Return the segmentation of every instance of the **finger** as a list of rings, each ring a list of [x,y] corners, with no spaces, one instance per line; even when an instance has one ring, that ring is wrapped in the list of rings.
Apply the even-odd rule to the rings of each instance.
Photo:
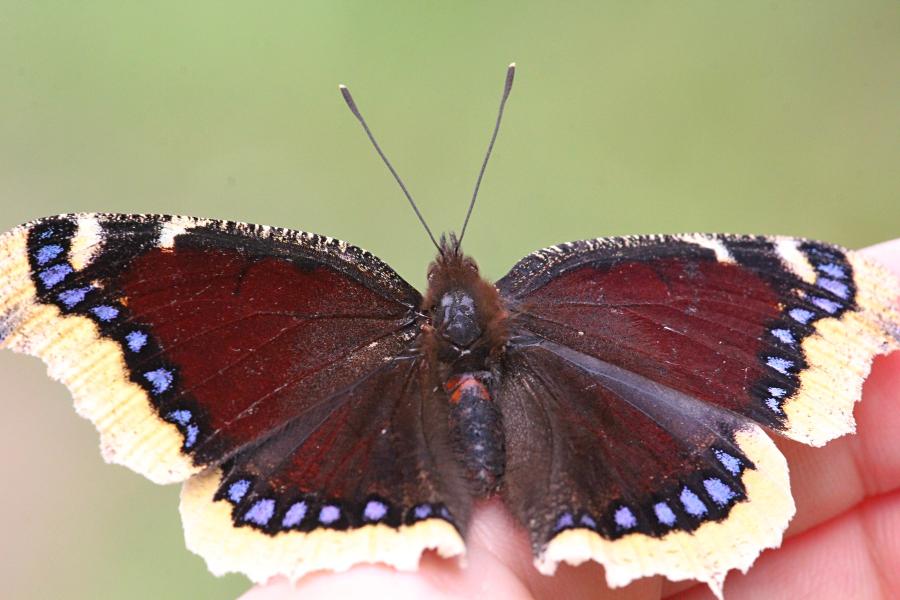
[[[451,599],[485,598],[500,600],[527,599],[531,593],[514,572],[508,567],[507,562],[518,556],[520,540],[510,534],[509,524],[502,510],[490,505],[480,507],[472,524],[467,545],[466,565],[462,567],[456,559],[442,559],[432,553],[424,554],[417,572],[402,572],[383,565],[360,565],[342,573],[318,572],[304,577],[293,585],[284,578],[255,588],[243,596],[241,600],[269,600],[295,598],[312,599],[331,599],[337,597],[387,597],[401,599],[418,599],[422,598]]]
[[[500,501],[493,501],[480,507],[476,513],[472,533],[468,542],[473,555],[488,555],[502,565],[521,582],[532,598],[538,600],[564,598],[575,600],[583,599],[602,600],[633,600],[659,597],[661,582],[659,578],[643,579],[623,588],[610,590],[606,584],[603,568],[596,563],[590,562],[577,566],[561,565],[554,576],[543,576],[534,566],[534,559],[527,533],[512,517]]]
[[[900,492],[869,500],[843,515],[809,530],[787,542],[780,551],[765,554],[746,576],[729,578],[725,586],[725,596],[730,600],[765,598],[772,600],[801,598],[893,598],[900,587]],[[712,597],[707,589],[697,586],[674,596],[679,600],[700,600]]]

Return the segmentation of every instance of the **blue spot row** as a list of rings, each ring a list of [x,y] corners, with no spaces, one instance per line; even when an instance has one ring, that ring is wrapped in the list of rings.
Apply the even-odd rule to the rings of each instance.
[[[739,498],[740,494],[720,477],[711,476],[702,479],[702,486],[709,500],[705,500],[691,487],[683,485],[673,499],[655,502],[652,506],[651,520],[655,516],[656,523],[650,526],[673,528],[677,523],[676,506],[689,515],[697,519],[707,518],[710,513],[709,501],[720,509],[726,508]],[[635,510],[630,506],[620,503],[612,513],[610,525],[613,531],[624,533],[634,530],[639,526],[640,522]],[[597,522],[590,516],[584,513],[577,519],[574,513],[567,511],[560,514],[555,521],[554,532],[576,527],[582,527],[597,530]],[[739,477],[745,466],[743,459],[719,448],[712,448],[713,454],[724,469],[734,477]]]
[[[279,525],[281,529],[293,529],[299,527],[311,517],[317,525],[332,526],[340,522],[345,516],[345,510],[339,504],[331,502],[325,503],[314,510],[307,500],[298,500],[291,504],[283,514]],[[267,528],[277,513],[277,498],[265,497],[254,500],[235,517],[238,521]],[[369,499],[358,515],[360,525],[383,522],[391,512],[389,504],[379,499]],[[253,486],[252,479],[244,477],[233,481],[226,487],[223,494],[226,500],[237,507],[244,501]],[[436,517],[451,521],[451,515],[443,505],[419,504],[410,510],[409,516],[414,522]],[[190,411],[179,410],[170,413],[169,419],[180,424],[190,423]],[[593,520],[588,518],[590,526],[596,526]]]

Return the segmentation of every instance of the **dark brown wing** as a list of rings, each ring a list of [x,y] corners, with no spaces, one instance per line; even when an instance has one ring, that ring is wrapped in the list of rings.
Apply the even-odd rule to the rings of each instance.
[[[408,566],[424,547],[439,547],[448,554],[461,551],[460,535],[448,521],[465,523],[469,502],[455,491],[453,466],[441,462],[442,433],[429,428],[429,446],[422,443],[426,423],[415,418],[434,403],[422,365],[402,358],[411,351],[419,330],[419,294],[381,261],[356,247],[316,235],[251,225],[177,217],[110,215],[65,215],[29,223],[0,237],[0,346],[39,356],[72,391],[79,413],[93,421],[101,435],[104,456],[160,482],[180,481],[203,471],[186,485],[189,491],[226,477],[226,486],[214,497],[185,492],[185,521],[190,546],[199,550],[217,570],[237,570],[262,578],[279,573],[296,575],[310,569],[342,566],[356,560],[387,560]],[[217,523],[219,540],[255,532],[258,550],[277,540],[290,540],[291,554],[278,554],[283,544],[259,551],[272,559],[265,562],[233,543],[209,544],[210,524],[189,507],[207,504],[211,515],[225,510],[234,519]],[[340,530],[394,540],[383,547],[335,542],[340,552],[324,552],[307,538],[318,527],[326,538]],[[262,522],[260,508],[229,500],[229,489],[238,475],[251,481],[244,499],[278,497],[270,518]],[[293,522],[287,502],[307,497],[312,512],[288,534],[275,535],[278,523]],[[400,525],[415,519],[420,505],[436,507],[410,535],[399,535]],[[369,500],[383,500],[386,512],[378,519],[365,517]],[[339,507],[342,518],[330,520],[325,503]]]
[[[852,409],[874,356],[897,347],[900,321],[893,304],[900,288],[895,278],[855,254],[827,244],[784,238],[692,235],[595,240],[546,249],[525,258],[497,285],[510,307],[511,340],[500,401],[507,429],[508,466],[503,497],[531,532],[539,565],[550,572],[559,560],[577,562],[591,558],[604,562],[610,584],[621,585],[636,577],[660,573],[672,579],[697,578],[717,587],[730,567],[746,569],[761,550],[777,544],[793,510],[784,461],[757,423],[816,446],[853,429]]]

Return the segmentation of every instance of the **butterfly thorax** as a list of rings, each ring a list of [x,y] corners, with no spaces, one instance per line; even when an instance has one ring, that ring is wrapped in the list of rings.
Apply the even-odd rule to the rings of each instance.
[[[482,278],[474,261],[461,253],[452,237],[451,242],[442,244],[442,250],[429,269],[428,278],[429,286],[421,307],[428,320],[423,328],[424,348],[440,379],[450,406],[449,414],[451,439],[459,461],[466,473],[476,495],[487,496],[497,489],[505,467],[505,446],[501,413],[492,399],[492,390],[497,375],[498,363],[508,338],[506,324],[508,314],[494,285]]]

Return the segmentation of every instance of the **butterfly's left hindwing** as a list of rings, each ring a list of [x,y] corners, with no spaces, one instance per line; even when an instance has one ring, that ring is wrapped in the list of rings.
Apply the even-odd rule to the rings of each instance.
[[[522,260],[497,285],[509,308],[510,340],[499,399],[509,433],[504,499],[512,511],[530,530],[539,567],[551,572],[558,561],[578,562],[591,558],[604,563],[612,586],[652,574],[703,580],[718,590],[728,568],[746,569],[761,550],[778,544],[793,510],[784,460],[759,425],[816,446],[854,429],[852,410],[874,357],[898,347],[900,320],[896,307],[900,284],[895,277],[857,254],[831,245],[799,239],[716,235],[687,235],[590,240],[544,249]]]
[[[182,507],[189,546],[204,556],[215,572],[241,571],[260,581],[279,573],[295,577],[312,569],[345,567],[359,561],[382,561],[410,568],[424,548],[437,548],[445,555],[459,554],[470,503],[455,480],[457,468],[448,459],[446,432],[418,418],[426,409],[432,420],[446,417],[430,370],[410,357],[419,329],[419,294],[380,260],[349,244],[312,234],[251,225],[177,217],[84,214],[53,217],[27,224],[0,237],[0,346],[43,358],[53,376],[70,387],[78,412],[97,425],[104,456],[161,483],[186,480]]]

